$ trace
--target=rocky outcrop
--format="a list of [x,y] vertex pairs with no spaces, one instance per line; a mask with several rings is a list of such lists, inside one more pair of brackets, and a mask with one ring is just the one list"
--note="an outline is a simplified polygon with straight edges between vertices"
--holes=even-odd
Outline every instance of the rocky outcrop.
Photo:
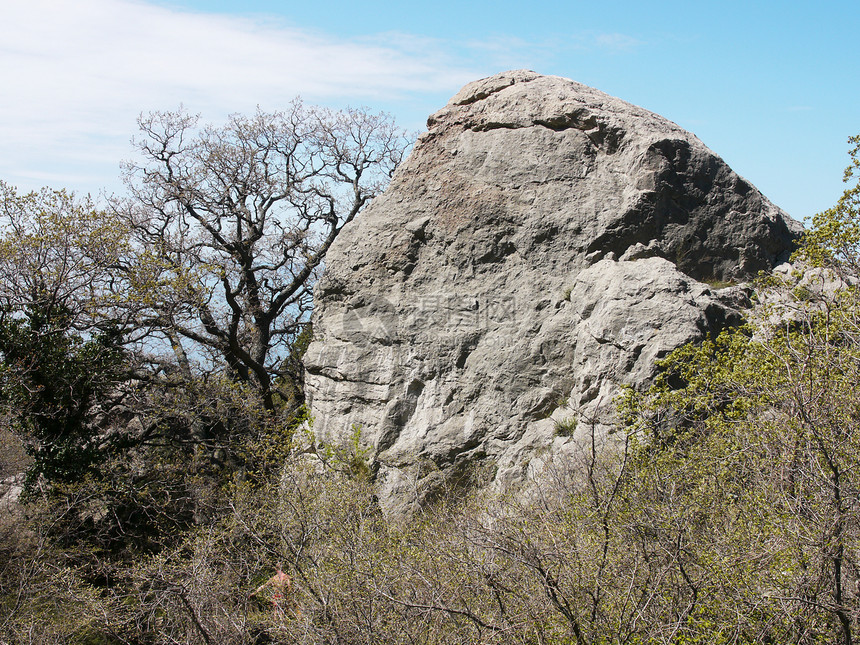
[[376,456],[381,500],[394,509],[468,463],[492,464],[499,484],[518,481],[540,465],[540,455],[562,453],[584,433],[605,432],[613,421],[613,399],[622,383],[643,387],[655,373],[655,360],[682,344],[731,322],[744,300],[743,288],[718,286],[741,281],[786,259],[800,227],[688,132],[657,115],[570,80],[516,70],[467,85],[432,117],[409,158],[398,170],[388,190],[344,231],[328,253],[326,270],[315,291],[314,340],[306,354],[307,386],[317,436],[324,441],[341,441],[357,428]]
[[15,511],[18,507],[18,502],[24,489],[24,480],[25,478],[23,474],[8,477],[0,481],[0,522],[2,522],[2,513],[9,511]]

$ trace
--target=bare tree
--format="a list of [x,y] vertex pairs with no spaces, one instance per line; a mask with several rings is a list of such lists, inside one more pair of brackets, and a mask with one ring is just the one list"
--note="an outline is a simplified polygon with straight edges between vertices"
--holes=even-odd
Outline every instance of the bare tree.
[[388,116],[360,110],[333,111],[306,106],[297,99],[283,112],[231,116],[224,127],[197,127],[198,119],[182,111],[153,113],[139,120],[143,138],[135,143],[144,160],[127,164],[126,178],[131,197],[113,205],[117,213],[129,224],[137,254],[125,269],[124,301],[138,312],[138,322],[168,342],[180,369],[190,376],[193,362],[216,369],[226,368],[232,376],[258,389],[267,409],[274,409],[275,380],[289,370],[283,360],[308,319],[313,284],[327,251],[339,233],[386,185],[410,144]]

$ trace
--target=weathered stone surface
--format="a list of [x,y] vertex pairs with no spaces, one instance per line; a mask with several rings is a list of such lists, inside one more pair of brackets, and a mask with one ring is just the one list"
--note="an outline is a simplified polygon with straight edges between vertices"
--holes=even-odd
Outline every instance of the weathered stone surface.
[[18,501],[24,489],[24,476],[19,474],[7,477],[0,482],[0,518],[3,513],[17,511],[18,507]]
[[593,428],[604,432],[612,422],[612,400],[623,382],[643,387],[654,374],[654,361],[676,347],[726,323],[743,299],[742,289],[712,289],[705,282],[739,282],[786,259],[800,228],[691,134],[659,116],[569,80],[516,70],[469,84],[427,122],[429,126],[383,196],[345,230],[329,252],[326,271],[315,292],[314,341],[306,354],[307,387],[319,439],[338,442],[360,425],[363,441],[374,448],[378,461],[381,499],[395,509],[445,474],[480,459],[496,465],[498,483],[519,481],[537,462],[535,454],[560,451],[577,437],[556,436],[556,421],[576,417],[580,434]]

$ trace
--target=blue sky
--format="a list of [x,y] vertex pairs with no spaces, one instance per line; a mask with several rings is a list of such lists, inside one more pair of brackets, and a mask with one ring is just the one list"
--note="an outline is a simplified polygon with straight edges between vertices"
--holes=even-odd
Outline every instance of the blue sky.
[[466,82],[507,69],[523,68],[572,78],[664,115],[695,134],[774,201],[800,220],[832,205],[844,189],[840,177],[847,160],[847,137],[860,132],[860,51],[855,44],[860,27],[859,0],[722,2],[567,1],[521,2],[321,2],[205,0],[30,0],[26,3],[7,1],[0,6],[0,176],[23,190],[48,185],[84,192],[120,191],[119,161],[131,157],[136,115],[144,111],[175,108],[181,103],[207,120],[218,121],[231,112],[279,108],[295,95],[331,106],[360,105],[391,112],[404,127],[415,131]]

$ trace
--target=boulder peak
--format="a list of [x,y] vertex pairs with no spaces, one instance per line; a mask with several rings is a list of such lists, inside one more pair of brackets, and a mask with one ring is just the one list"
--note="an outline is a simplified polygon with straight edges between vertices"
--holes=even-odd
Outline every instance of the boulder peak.
[[541,463],[536,455],[568,450],[578,439],[557,433],[558,423],[574,419],[580,430],[605,433],[613,422],[612,401],[622,383],[643,388],[654,375],[656,358],[737,318],[743,291],[712,286],[740,282],[787,259],[801,228],[691,134],[658,115],[571,80],[518,69],[468,84],[428,120],[428,127],[385,193],[342,232],[328,253],[326,270],[315,291],[314,338],[306,356],[307,390],[318,436],[325,441],[341,441],[360,425],[364,442],[374,449],[382,501],[395,510],[435,482],[477,460],[493,464],[499,484],[517,481]]

